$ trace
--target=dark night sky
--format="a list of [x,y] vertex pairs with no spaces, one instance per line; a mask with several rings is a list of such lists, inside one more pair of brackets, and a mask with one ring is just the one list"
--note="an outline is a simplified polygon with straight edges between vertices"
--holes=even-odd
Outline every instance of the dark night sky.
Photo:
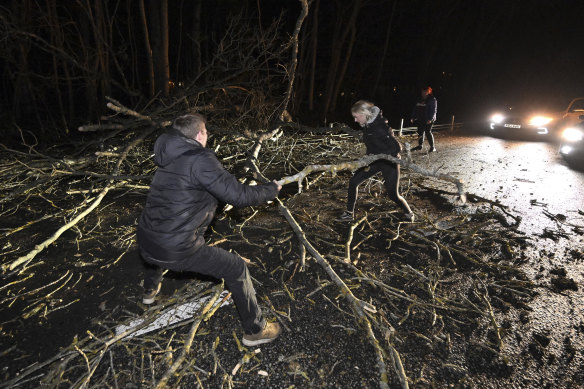
[[[584,6],[580,0],[506,0],[445,0],[441,1],[399,0],[392,30],[390,56],[384,64],[384,77],[402,92],[400,98],[387,99],[387,104],[413,99],[412,90],[427,82],[433,86],[443,109],[453,113],[457,111],[474,112],[504,102],[527,101],[532,104],[560,107],[568,103],[571,98],[584,94],[584,24],[580,9]],[[367,75],[375,74],[385,38],[385,32],[393,1],[384,0],[364,1],[366,5],[360,13],[356,44],[347,78],[361,81],[356,85],[350,85],[357,95],[384,100],[384,96],[366,96],[375,80],[367,79]],[[335,1],[321,0],[321,14],[334,12],[330,9]],[[291,19],[299,13],[294,1],[289,1]],[[322,30],[333,29],[331,25],[321,21]],[[326,47],[321,47],[321,56],[326,57]]]
[[[300,119],[321,120],[350,120],[349,108],[357,99],[369,99],[379,105],[390,119],[408,118],[422,85],[432,85],[439,102],[438,122],[449,121],[452,114],[463,120],[487,114],[496,106],[519,102],[559,109],[566,106],[572,97],[584,96],[584,45],[583,0],[312,0],[311,10],[303,25],[302,38],[312,30],[313,15],[317,1],[320,5],[318,16],[318,57],[316,63],[316,100],[313,112],[307,112],[309,68],[308,55],[301,56],[292,111]],[[243,20],[256,30],[259,12],[263,26],[268,26],[283,11],[285,25],[278,37],[286,43],[300,13],[300,2],[296,0],[214,0],[186,1],[170,0],[169,5],[171,79],[187,82],[196,76],[196,60],[208,64],[229,22],[228,14],[243,12]],[[117,15],[114,37],[120,44],[111,46],[113,53],[120,53],[118,62],[132,59],[120,73],[129,78],[133,88],[144,89],[146,72],[140,59],[143,51],[141,27],[136,20],[136,2],[128,0],[125,7],[118,7],[123,2],[113,1],[106,2],[112,15]],[[349,11],[357,1],[362,5],[358,13],[354,44],[336,107],[325,112],[325,99],[317,96],[325,90],[330,61],[335,28],[348,29]],[[44,81],[51,79],[53,55],[48,51],[32,46],[29,65],[37,79],[34,99],[36,113],[42,108],[52,113],[52,107],[45,106],[43,96],[54,92]],[[28,118],[26,102],[32,97],[11,78],[18,73],[18,45],[14,44],[4,68],[9,81],[0,96],[0,102],[11,104],[16,116]],[[21,27],[26,31],[31,30],[49,39],[57,32],[43,26],[72,26],[76,16],[58,1],[61,23],[44,23],[42,0],[30,25]],[[79,34],[74,26],[63,30],[68,48],[75,49]],[[201,33],[201,58],[195,58],[199,53],[190,46],[194,32]],[[75,107],[78,115],[86,121],[84,108],[79,102]],[[201,22],[193,18],[197,4],[201,4]],[[283,82],[268,89],[279,92],[286,88]],[[390,19],[392,20],[389,44],[384,45]],[[300,43],[300,51],[310,47],[308,40]],[[128,57],[121,55],[126,46],[132,48]],[[82,103],[91,106],[100,96]],[[67,96],[67,87],[63,81],[61,93]],[[127,90],[121,90],[119,98],[127,98]],[[78,90],[74,89],[73,103],[77,103]],[[288,57],[280,57],[279,62],[287,65]],[[11,2],[17,12],[20,2]],[[385,46],[388,53],[382,62]],[[91,38],[82,41],[91,45]]]

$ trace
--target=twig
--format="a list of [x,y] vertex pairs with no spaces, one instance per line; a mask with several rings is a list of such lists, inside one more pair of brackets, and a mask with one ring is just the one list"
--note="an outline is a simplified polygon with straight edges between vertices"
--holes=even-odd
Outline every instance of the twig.
[[365,214],[361,219],[354,223],[352,223],[349,229],[347,239],[345,245],[345,257],[344,261],[348,263],[351,262],[350,254],[351,250],[351,244],[353,237],[353,233],[356,228],[363,222],[367,219],[367,214]]
[[[161,388],[165,387],[169,379],[177,370],[183,362],[189,352],[196,332],[202,321],[206,321],[216,310],[211,310],[223,290],[223,282],[214,287],[214,293],[207,303],[202,309],[198,319],[193,324],[187,336],[184,348],[173,364],[165,373],[154,387],[157,388]],[[209,311],[211,315],[208,315]],[[218,304],[219,307],[221,304]]]

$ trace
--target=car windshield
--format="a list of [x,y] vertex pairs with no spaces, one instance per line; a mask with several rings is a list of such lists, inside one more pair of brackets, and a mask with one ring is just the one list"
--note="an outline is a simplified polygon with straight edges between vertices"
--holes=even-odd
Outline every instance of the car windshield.
[[532,104],[524,102],[515,103],[506,105],[502,111],[508,115],[517,116],[528,116],[538,114],[543,114],[551,111],[547,105],[541,104]]
[[574,101],[571,107],[570,108],[570,112],[584,112],[584,99],[579,99],[575,101]]

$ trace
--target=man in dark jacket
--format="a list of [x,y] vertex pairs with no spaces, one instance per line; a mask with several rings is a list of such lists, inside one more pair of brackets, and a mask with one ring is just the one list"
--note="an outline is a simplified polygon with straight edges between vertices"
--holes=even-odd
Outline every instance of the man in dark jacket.
[[423,145],[425,134],[426,136],[430,147],[429,152],[434,152],[437,150],[434,146],[434,138],[432,132],[432,126],[436,119],[437,107],[437,103],[436,99],[432,94],[432,89],[429,85],[421,89],[421,96],[414,107],[412,115],[411,122],[417,124],[418,141],[418,145],[411,150],[421,150]]
[[170,131],[160,136],[154,146],[154,160],[158,167],[154,175],[144,209],[138,223],[137,238],[141,254],[145,262],[144,289],[143,304],[152,304],[160,289],[163,269],[194,272],[222,279],[231,292],[244,329],[243,343],[248,346],[271,342],[280,334],[280,326],[276,323],[267,323],[260,310],[247,266],[241,257],[217,247],[211,247],[205,244],[204,233],[214,217],[218,201],[240,207],[261,204],[276,197],[281,187],[275,182],[264,185],[254,186],[243,185],[235,177],[225,170],[212,150],[206,148],[207,134],[204,116],[197,114],[189,114],[176,118]]

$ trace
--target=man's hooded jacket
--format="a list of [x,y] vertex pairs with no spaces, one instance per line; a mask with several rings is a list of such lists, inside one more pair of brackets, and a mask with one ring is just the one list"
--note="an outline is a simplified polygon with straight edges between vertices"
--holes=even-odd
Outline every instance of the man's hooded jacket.
[[197,251],[204,243],[203,234],[214,217],[216,208],[219,201],[238,207],[258,205],[275,198],[278,192],[276,184],[272,183],[264,185],[252,186],[242,184],[231,174],[224,169],[213,151],[204,147],[197,141],[187,138],[177,131],[161,135],[157,140],[154,147],[154,160],[158,168],[154,175],[144,209],[139,220],[137,232],[138,243],[143,253],[158,261],[167,262],[177,262],[185,259]]

